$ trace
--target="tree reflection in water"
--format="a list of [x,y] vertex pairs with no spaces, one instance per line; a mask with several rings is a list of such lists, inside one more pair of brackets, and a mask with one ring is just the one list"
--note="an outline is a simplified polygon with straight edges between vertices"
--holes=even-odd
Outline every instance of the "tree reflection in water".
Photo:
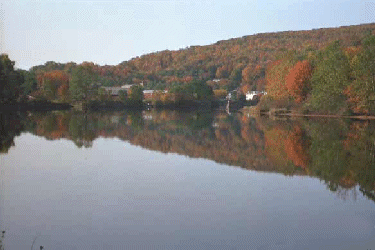
[[138,112],[94,112],[90,113],[70,112],[57,112],[18,114],[0,114],[1,126],[0,148],[2,153],[7,153],[9,149],[14,143],[14,138],[24,131],[52,140],[64,138],[73,141],[78,148],[85,147],[91,147],[96,138],[100,137],[109,138],[117,138],[148,149],[164,152],[171,152],[197,158],[207,158],[217,162],[253,170],[280,173],[287,175],[304,175],[318,178],[325,182],[328,188],[344,199],[350,196],[355,197],[354,188],[358,185],[361,192],[370,199],[374,200],[375,180],[375,133],[373,121],[360,121],[333,119],[285,120],[272,120],[265,117],[252,118],[239,113],[229,116],[223,113],[162,111],[152,111]]

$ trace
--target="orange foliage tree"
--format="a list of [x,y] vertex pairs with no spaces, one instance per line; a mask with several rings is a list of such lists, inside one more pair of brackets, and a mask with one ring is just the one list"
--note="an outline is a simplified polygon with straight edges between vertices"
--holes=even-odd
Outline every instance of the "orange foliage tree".
[[266,90],[269,96],[276,100],[280,100],[289,98],[289,92],[285,82],[286,77],[290,71],[294,64],[290,61],[292,60],[285,59],[281,59],[272,63],[267,67],[266,76]]
[[67,100],[69,97],[69,85],[65,83],[66,84],[62,84],[57,90],[58,95],[60,99],[65,100]]
[[[42,73],[37,76],[37,80],[39,89],[43,92],[44,96],[50,99],[55,99],[58,93],[58,95],[63,94],[65,95],[65,91],[63,89],[69,88],[69,74],[62,70],[55,70],[51,71]],[[63,88],[62,89],[58,91],[59,88]],[[62,87],[64,85],[67,87]]]
[[242,71],[242,83],[251,84],[256,78],[260,76],[261,72],[261,68],[262,69],[260,65],[256,65],[248,64]]
[[308,82],[311,77],[312,73],[312,69],[310,64],[309,61],[305,60],[303,61],[298,61],[291,70],[290,70],[285,79],[286,85],[289,95],[293,97],[297,103],[301,103],[305,98],[308,92]]

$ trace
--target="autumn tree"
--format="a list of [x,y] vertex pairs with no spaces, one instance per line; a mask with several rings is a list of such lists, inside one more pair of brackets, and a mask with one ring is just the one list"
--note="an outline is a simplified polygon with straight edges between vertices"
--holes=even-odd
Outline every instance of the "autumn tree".
[[61,85],[60,85],[58,89],[57,88],[57,92],[59,99],[60,99],[64,101],[67,101],[69,98],[69,84],[65,83]]
[[242,83],[244,84],[248,84],[252,85],[257,79],[263,76],[264,76],[264,72],[262,69],[261,65],[248,64],[242,71]]
[[222,65],[221,67],[217,68],[216,73],[216,78],[228,78],[229,76],[229,70],[227,65]]
[[309,90],[309,83],[308,83],[311,77],[312,71],[311,65],[310,65],[309,61],[305,60],[303,61],[298,61],[289,72],[286,77],[285,79],[286,83],[286,87],[288,91],[289,95],[293,97],[297,103],[301,103],[306,97]]
[[345,90],[346,95],[353,111],[357,113],[371,114],[375,114],[375,36],[370,36],[363,41],[363,47],[361,51],[354,51],[354,56],[351,56],[352,76],[354,79],[350,84]]
[[[58,95],[63,93],[65,99],[67,91],[62,91],[64,88],[67,89],[69,88],[69,76],[65,71],[61,70],[54,70],[47,72],[41,73],[38,79],[39,83],[39,87],[43,92],[43,93],[47,98],[51,100],[56,98]],[[63,87],[62,88],[58,93],[58,89],[65,84],[67,86]]]
[[232,71],[229,77],[229,84],[228,84],[226,89],[229,91],[236,89],[239,85],[240,86],[242,75],[241,76],[242,70],[242,68],[240,67],[238,67],[233,70]]
[[290,95],[285,81],[286,78],[292,68],[294,64],[294,60],[290,58],[286,58],[275,61],[267,67],[266,76],[266,88],[267,94],[275,100],[279,100],[288,99]]
[[217,90],[213,90],[213,94],[216,100],[217,99],[223,99],[227,96],[228,92],[228,91],[221,89],[215,89]]

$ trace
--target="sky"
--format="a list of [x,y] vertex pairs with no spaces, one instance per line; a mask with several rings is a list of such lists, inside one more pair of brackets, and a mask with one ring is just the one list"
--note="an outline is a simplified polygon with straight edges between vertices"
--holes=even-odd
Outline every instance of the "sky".
[[62,63],[90,61],[102,65],[115,65],[140,55],[165,50],[175,50],[197,45],[207,45],[222,40],[260,33],[295,30],[306,30],[362,24],[375,22],[375,0],[317,0],[313,1],[291,0],[205,0],[201,1],[193,0],[137,0],[112,1],[74,0],[0,0],[0,53],[6,53],[15,63],[16,68],[28,70],[32,66],[43,64],[49,60]]

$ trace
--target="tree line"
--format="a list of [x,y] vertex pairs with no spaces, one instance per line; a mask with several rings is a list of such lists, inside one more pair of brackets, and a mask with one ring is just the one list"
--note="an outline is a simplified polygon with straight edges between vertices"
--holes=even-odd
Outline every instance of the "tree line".
[[266,87],[267,95],[263,97],[259,105],[261,109],[268,110],[271,108],[287,108],[300,110],[302,112],[313,112],[331,114],[360,114],[375,115],[375,35],[369,35],[362,40],[359,45],[346,47],[339,41],[335,41],[322,50],[301,53],[297,52],[289,52],[283,55],[283,57],[269,65],[266,71]]
[[[19,90],[23,96],[31,96],[37,99],[55,100],[63,102],[81,99],[93,99],[102,100],[108,98],[108,94],[101,87],[121,86],[127,84],[138,85],[142,83],[144,89],[167,91],[175,94],[159,97],[163,99],[179,99],[182,92],[185,98],[209,99],[210,95],[214,97],[223,97],[231,91],[236,90],[242,94],[254,90],[270,90],[276,96],[283,96],[287,95],[298,103],[306,103],[306,97],[313,96],[308,110],[319,108],[319,86],[313,88],[311,83],[307,89],[305,82],[310,81],[316,83],[320,81],[319,74],[325,76],[330,56],[332,63],[338,63],[340,55],[333,51],[337,46],[343,55],[353,61],[349,63],[351,70],[362,65],[354,65],[360,54],[365,55],[362,49],[368,49],[365,44],[366,38],[375,34],[375,23],[345,27],[304,31],[294,31],[260,34],[222,41],[206,46],[193,46],[174,51],[167,50],[148,54],[114,65],[106,65],[102,66],[89,62],[78,64],[71,62],[67,63],[47,62],[43,65],[34,66],[27,71],[17,70],[22,77]],[[357,102],[356,110],[363,112],[367,109],[361,107],[360,102],[367,102],[357,99],[364,95],[360,82],[360,74],[358,69],[355,76],[352,70],[350,78],[356,77],[356,84],[349,88],[344,88],[351,103]],[[279,86],[287,75],[288,90],[283,90],[284,86]],[[331,110],[337,101],[343,99],[336,96],[332,101]],[[335,41],[340,41],[339,45],[329,45]],[[276,77],[280,74],[284,76],[282,81]],[[130,97],[128,92],[122,99]],[[366,58],[359,58],[364,62]],[[314,76],[310,80],[310,73]],[[327,90],[322,88],[322,93]],[[332,73],[332,77],[337,73]],[[334,54],[329,55],[330,51]]]

